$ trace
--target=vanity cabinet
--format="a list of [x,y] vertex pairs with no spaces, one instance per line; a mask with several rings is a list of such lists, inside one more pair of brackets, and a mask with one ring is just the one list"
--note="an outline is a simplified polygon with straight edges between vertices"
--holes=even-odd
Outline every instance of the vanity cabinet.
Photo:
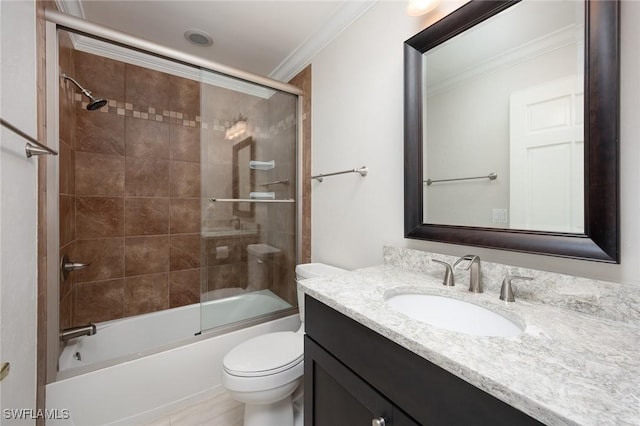
[[541,425],[538,421],[459,378],[311,297],[305,295],[305,347],[304,424],[308,426],[363,425],[376,425],[372,421],[379,418],[385,418],[385,426],[432,425],[490,425],[494,426]]
[[313,387],[311,403],[314,410],[306,410],[304,414],[309,416],[304,423],[319,426],[352,425],[370,425],[376,419],[384,419],[386,425],[407,426],[420,426],[367,383],[308,337],[305,337],[305,375],[309,374]]

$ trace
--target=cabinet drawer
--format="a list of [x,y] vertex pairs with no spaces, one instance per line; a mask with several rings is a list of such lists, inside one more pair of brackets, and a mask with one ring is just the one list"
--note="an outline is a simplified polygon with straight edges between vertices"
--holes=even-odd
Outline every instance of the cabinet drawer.
[[370,426],[374,419],[385,419],[385,426],[420,426],[412,420],[363,380],[309,338],[305,336],[305,425],[315,426],[356,425]]

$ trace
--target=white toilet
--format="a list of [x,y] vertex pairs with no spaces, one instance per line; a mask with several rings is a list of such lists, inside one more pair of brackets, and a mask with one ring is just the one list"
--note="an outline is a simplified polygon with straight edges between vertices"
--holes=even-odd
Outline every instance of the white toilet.
[[[224,357],[222,383],[233,398],[245,404],[244,426],[294,426],[294,406],[292,396],[301,383],[303,374],[304,294],[298,290],[298,297],[301,325],[298,331],[268,333],[248,340],[235,347]],[[296,280],[335,274],[345,270],[319,263],[311,263],[296,266]],[[296,414],[295,425],[302,425],[302,409]],[[302,388],[296,392],[296,405],[301,406]]]

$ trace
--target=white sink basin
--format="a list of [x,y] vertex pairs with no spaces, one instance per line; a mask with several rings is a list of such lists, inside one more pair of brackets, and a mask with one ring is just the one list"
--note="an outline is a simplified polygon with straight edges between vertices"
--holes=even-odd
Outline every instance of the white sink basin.
[[390,308],[414,319],[436,327],[477,336],[495,336],[508,337],[518,335],[524,331],[521,326],[505,317],[490,310],[471,303],[447,297],[432,295],[411,293],[413,294],[400,294],[387,297],[385,301]]

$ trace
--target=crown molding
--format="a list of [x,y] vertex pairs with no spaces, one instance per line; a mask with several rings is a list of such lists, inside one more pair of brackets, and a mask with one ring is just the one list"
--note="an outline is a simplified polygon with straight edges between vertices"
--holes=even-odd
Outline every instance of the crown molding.
[[[269,98],[275,91],[238,80],[212,73],[203,74],[196,69],[191,69],[187,66],[138,52],[75,33],[69,33],[75,49],[116,60],[199,81],[264,98]],[[322,29],[309,37],[290,54],[269,74],[270,78],[284,82],[288,81],[296,75],[310,63],[312,58],[375,4],[378,0],[361,0],[357,1],[345,1]],[[85,14],[80,0],[55,0],[56,5],[61,12],[85,19]]]
[[280,81],[287,82],[305,68],[317,54],[375,4],[378,0],[364,0],[360,1],[344,1],[342,5],[322,29],[309,37],[281,62],[269,75],[269,77]]
[[[80,34],[69,32],[74,49],[126,63],[143,67],[227,89],[266,99],[270,98],[274,94],[275,90],[210,71],[178,63],[171,60],[144,53],[137,50],[110,43]],[[56,4],[61,12],[70,14],[84,19],[84,11],[79,0],[56,0]]]
[[476,63],[461,71],[437,82],[430,84],[427,89],[429,97],[448,91],[465,82],[480,76],[496,72],[530,60],[537,57],[567,46],[583,44],[583,36],[578,36],[584,33],[584,26],[580,25],[571,25],[524,44],[508,50],[504,52]]
[[76,42],[73,47],[81,51],[109,58],[115,60],[196,81],[266,99],[270,98],[276,91],[257,84],[243,81],[235,78],[183,64],[128,48],[106,42],[81,35],[76,35]]

